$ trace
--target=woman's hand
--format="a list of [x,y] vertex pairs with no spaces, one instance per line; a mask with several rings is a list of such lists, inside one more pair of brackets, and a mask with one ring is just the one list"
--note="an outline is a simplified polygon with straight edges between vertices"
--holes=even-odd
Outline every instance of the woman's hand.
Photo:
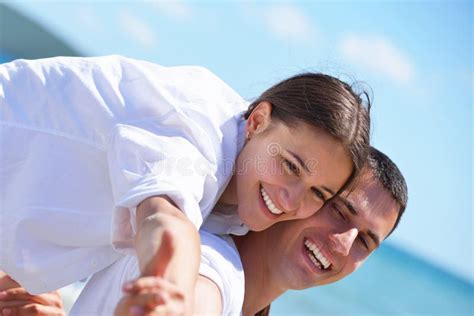
[[124,285],[124,290],[126,294],[118,304],[115,312],[115,316],[123,316],[128,315],[132,316],[170,315],[176,316],[189,314],[187,306],[187,301],[185,292],[175,285],[160,277],[141,277],[133,282],[128,283]]
[[63,307],[63,303],[58,291],[37,295],[31,295],[19,284],[4,273],[0,271],[0,311],[2,316],[25,316],[29,315],[56,316],[64,316],[65,314]]

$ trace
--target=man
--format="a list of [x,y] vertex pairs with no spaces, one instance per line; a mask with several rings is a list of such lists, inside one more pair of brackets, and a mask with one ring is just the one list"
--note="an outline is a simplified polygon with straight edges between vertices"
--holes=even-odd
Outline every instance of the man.
[[[407,201],[407,189],[405,181],[397,167],[387,156],[375,149],[372,149],[366,166],[357,182],[339,197],[329,202],[318,212],[310,218],[279,223],[264,231],[234,238],[245,270],[245,297],[242,311],[244,315],[253,315],[266,307],[279,296],[289,289],[300,289],[332,283],[354,272],[396,227],[405,209]],[[141,315],[164,303],[160,299],[152,300],[155,287],[150,283],[144,283],[139,285],[121,300],[116,314],[125,314],[131,311]],[[221,299],[232,297],[220,287],[209,285],[209,279],[200,279],[205,283],[196,294],[195,312],[209,311],[209,305],[222,306],[214,313],[218,314],[230,303]],[[147,301],[139,300],[146,297]]]
[[245,297],[243,309],[243,315],[252,315],[261,310],[288,289],[301,289],[333,283],[349,275],[362,265],[368,257],[397,226],[406,207],[407,199],[407,188],[404,178],[394,163],[380,151],[372,148],[367,165],[356,184],[347,192],[329,202],[313,216],[307,219],[279,223],[261,233],[250,233],[238,239],[237,243],[245,271]]

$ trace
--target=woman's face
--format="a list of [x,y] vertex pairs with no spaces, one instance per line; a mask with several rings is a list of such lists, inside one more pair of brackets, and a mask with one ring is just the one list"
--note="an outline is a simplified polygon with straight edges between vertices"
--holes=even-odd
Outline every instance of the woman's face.
[[332,197],[342,186],[351,174],[353,166],[351,159],[345,149],[338,141],[321,129],[311,127],[303,123],[296,127],[291,128],[277,121],[271,121],[271,104],[263,101],[255,109],[247,122],[248,140],[237,159],[235,174],[231,182],[231,190],[238,205],[238,214],[243,221],[251,230],[258,231],[263,230],[276,223],[282,221],[308,217],[321,208],[325,201]]

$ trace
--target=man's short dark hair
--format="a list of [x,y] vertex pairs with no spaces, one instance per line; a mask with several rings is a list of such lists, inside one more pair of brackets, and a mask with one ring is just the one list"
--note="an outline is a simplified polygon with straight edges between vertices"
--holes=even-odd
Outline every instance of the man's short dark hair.
[[370,146],[367,163],[373,174],[373,177],[380,182],[385,189],[389,192],[399,205],[400,207],[396,221],[393,228],[387,236],[388,237],[396,228],[406,208],[408,197],[408,191],[406,182],[401,172],[393,161],[387,156],[375,148]]

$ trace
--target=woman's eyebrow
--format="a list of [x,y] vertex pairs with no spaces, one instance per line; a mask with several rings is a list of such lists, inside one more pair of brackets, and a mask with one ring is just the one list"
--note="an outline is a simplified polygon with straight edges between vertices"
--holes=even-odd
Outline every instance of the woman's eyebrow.
[[297,160],[298,162],[303,168],[306,172],[306,173],[310,173],[310,171],[300,156],[293,152],[289,150],[285,150],[293,156],[293,158]]

